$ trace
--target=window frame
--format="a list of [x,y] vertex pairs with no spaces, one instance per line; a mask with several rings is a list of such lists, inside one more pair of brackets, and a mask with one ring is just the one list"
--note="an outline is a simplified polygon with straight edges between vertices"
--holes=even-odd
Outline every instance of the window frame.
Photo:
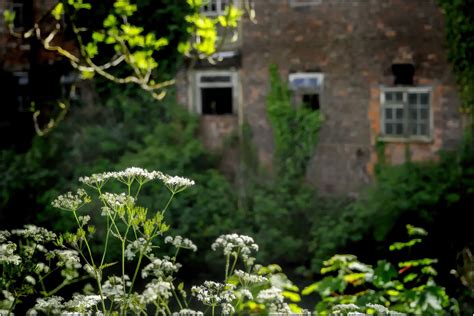
[[[293,102],[295,106],[299,105],[304,103],[302,99],[304,95],[317,95],[319,103],[319,110],[321,110],[322,99],[322,95],[324,82],[324,73],[320,72],[295,72],[288,74],[288,84],[289,88],[293,95]],[[296,87],[292,85],[292,81],[301,78],[316,78],[318,83],[316,87],[312,88],[302,87]]]
[[[380,134],[379,139],[384,141],[395,142],[431,142],[433,138],[433,86],[407,87],[391,87],[381,86],[380,91]],[[427,135],[419,135],[411,134],[409,130],[412,120],[409,116],[410,114],[408,97],[410,93],[416,94],[427,93],[429,98],[427,108],[428,106],[427,131]],[[387,108],[395,109],[398,108],[403,108],[403,127],[404,131],[402,135],[389,134],[387,135],[385,130],[386,126],[385,109]],[[402,93],[402,99],[400,104],[392,103],[386,104],[385,95],[388,92],[398,92]],[[417,118],[414,122],[419,122]]]
[[[206,4],[206,0],[203,0],[203,5],[201,8],[201,13],[206,16],[210,17],[214,17],[225,14],[224,13],[224,11],[222,8],[222,1],[224,0],[207,0],[207,2]],[[216,10],[214,11],[210,10],[206,11],[204,9],[204,5],[209,4],[213,1],[217,2],[216,3]],[[229,3],[236,7],[237,7],[238,3],[238,0],[228,0]]]
[[322,0],[288,0],[290,7],[294,8],[297,7],[302,7],[309,6],[318,5],[322,3]]
[[[200,115],[236,115],[238,110],[238,72],[234,70],[200,70],[195,72],[194,77],[194,111]],[[202,107],[202,88],[232,88],[232,113],[226,114],[203,114]],[[201,82],[201,78],[206,77],[212,77],[215,76],[230,76],[230,82]]]

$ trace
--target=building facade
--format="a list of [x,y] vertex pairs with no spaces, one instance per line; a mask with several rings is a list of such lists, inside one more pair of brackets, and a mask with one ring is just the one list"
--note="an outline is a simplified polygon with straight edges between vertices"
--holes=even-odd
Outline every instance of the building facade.
[[[269,88],[269,66],[275,63],[293,91],[296,102],[321,111],[324,119],[319,135],[317,147],[307,169],[307,180],[325,194],[354,195],[373,179],[375,165],[380,157],[376,148],[382,148],[385,161],[396,165],[410,159],[414,161],[435,160],[439,151],[455,148],[461,139],[462,131],[459,96],[445,49],[443,15],[435,0],[253,0],[257,23],[244,19],[239,27],[239,39],[231,45],[227,45],[216,58],[222,60],[214,64],[204,63],[182,70],[177,77],[177,99],[200,115],[202,137],[209,148],[216,148],[245,121],[252,129],[254,146],[263,165],[271,166],[274,147],[272,132],[265,110],[265,103]],[[228,1],[214,0],[205,9],[206,14],[213,14],[224,7]]]

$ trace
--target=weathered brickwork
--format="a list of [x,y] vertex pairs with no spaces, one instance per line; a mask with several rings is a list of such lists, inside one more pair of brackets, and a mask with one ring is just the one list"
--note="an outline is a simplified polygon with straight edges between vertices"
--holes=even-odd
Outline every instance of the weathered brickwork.
[[[392,64],[405,63],[413,64],[415,68],[414,86],[431,86],[432,130],[430,140],[422,142],[390,141],[385,142],[386,161],[396,164],[405,162],[408,147],[411,159],[418,161],[436,159],[439,150],[453,148],[459,142],[462,132],[458,97],[454,80],[444,47],[444,35],[443,16],[434,0],[323,0],[318,4],[299,7],[291,7],[288,0],[258,0],[254,2],[258,24],[247,21],[243,22],[241,33],[241,66],[239,70],[242,93],[242,115],[252,128],[254,144],[264,165],[271,165],[274,147],[271,129],[265,111],[265,104],[269,86],[268,68],[271,63],[277,64],[283,77],[292,72],[320,72],[324,74],[324,84],[320,100],[324,122],[320,131],[319,142],[307,172],[307,179],[323,193],[356,195],[360,188],[371,181],[377,159],[375,146],[381,132],[381,87],[394,87],[394,77],[391,70]],[[181,93],[180,101],[192,102]]]

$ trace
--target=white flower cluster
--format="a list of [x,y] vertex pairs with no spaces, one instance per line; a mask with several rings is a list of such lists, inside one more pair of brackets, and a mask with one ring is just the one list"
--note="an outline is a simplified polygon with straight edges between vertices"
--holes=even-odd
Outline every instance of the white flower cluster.
[[85,295],[75,294],[72,299],[64,304],[67,309],[77,312],[83,313],[87,313],[101,301],[101,297],[98,295]]
[[11,235],[12,234],[8,231],[0,231],[0,243],[5,242]]
[[34,225],[26,225],[25,224],[24,229],[20,229],[12,230],[12,233],[16,235],[21,236],[25,238],[30,238],[34,240],[35,242],[42,243],[54,241],[56,238],[56,234],[42,227],[38,227]]
[[194,185],[195,183],[194,181],[187,178],[177,176],[173,176],[165,175],[163,174],[161,179],[171,192],[176,193],[180,192],[189,187]]
[[178,312],[176,312],[171,315],[176,316],[204,316],[203,312],[199,311],[197,311],[189,309],[182,309]]
[[229,285],[224,284],[211,281],[205,281],[203,285],[197,286],[193,286],[191,290],[193,296],[194,296],[205,305],[210,306],[222,306],[224,314],[232,313],[233,311],[232,301],[236,299],[235,295],[232,291],[228,289]]
[[21,262],[21,257],[15,253],[17,246],[16,244],[9,241],[7,243],[1,244],[0,245],[0,262],[1,264],[5,263],[8,264],[10,263],[14,265],[19,265]]
[[62,303],[63,299],[62,297],[56,296],[50,296],[52,297],[44,298],[38,298],[34,307],[34,310],[43,312],[47,314],[58,314],[62,312],[64,307]]
[[235,270],[234,274],[239,278],[240,282],[242,285],[247,286],[251,284],[263,283],[269,281],[266,277],[254,274],[252,274],[245,272],[241,270]]
[[170,243],[175,247],[179,249],[180,248],[189,249],[195,252],[197,251],[197,247],[190,239],[184,238],[178,235],[173,238],[172,236],[168,236],[164,239],[165,243]]
[[[147,246],[147,242],[142,236],[134,241],[128,244],[125,250],[125,255],[128,260],[133,260],[133,259],[137,253],[141,252],[145,255],[149,254],[152,250],[151,246],[149,243]],[[146,250],[145,248],[146,245]]]
[[33,309],[36,312],[40,311],[49,314],[71,314],[67,312],[73,312],[86,313],[90,312],[92,308],[97,306],[101,299],[99,295],[85,295],[75,294],[71,300],[63,303],[63,297],[54,296],[47,298],[38,298],[35,305]]
[[125,193],[117,194],[113,193],[105,192],[100,197],[104,203],[108,205],[110,208],[114,209],[118,209],[133,205],[135,201],[135,199],[131,196],[126,195]]
[[63,267],[63,266],[69,269],[78,269],[82,267],[81,263],[80,262],[79,253],[75,250],[61,250],[57,249],[52,251],[48,254],[53,257],[57,257],[58,261],[57,266],[59,267]]
[[239,292],[241,296],[241,297],[246,298],[250,300],[253,300],[253,296],[251,292],[247,288],[243,288],[239,290]]
[[153,261],[143,268],[141,272],[142,278],[146,278],[151,275],[158,278],[163,278],[174,273],[178,271],[181,266],[182,265],[178,263],[174,263],[166,257],[162,259],[156,258]]
[[344,315],[349,312],[357,312],[360,310],[358,306],[354,304],[337,304],[339,305],[335,305],[332,309],[332,312],[335,314],[344,314]]
[[124,275],[125,285],[121,277],[114,276],[110,276],[106,282],[102,285],[102,289],[103,295],[112,301],[116,302],[120,302],[122,300],[127,287],[130,287],[131,285],[130,279],[128,275]]
[[291,311],[287,303],[284,302],[284,298],[282,294],[282,290],[275,287],[271,287],[271,288],[260,291],[257,296],[257,301],[266,305],[268,309],[269,313],[274,313],[291,314]]
[[148,303],[155,302],[160,298],[161,300],[168,301],[172,295],[172,291],[174,288],[173,284],[170,282],[157,279],[154,279],[145,286],[145,289],[142,294],[142,298],[144,303]]
[[52,202],[52,206],[61,209],[66,210],[75,211],[84,204],[88,203],[92,200],[85,191],[84,189],[78,189],[76,194],[71,193],[73,192],[68,192],[64,195],[60,195]]
[[219,248],[223,248],[224,255],[229,255],[231,254],[236,256],[241,255],[245,262],[254,260],[250,256],[253,251],[257,252],[259,248],[257,244],[254,242],[253,238],[248,236],[235,234],[228,234],[226,235],[222,235],[216,239],[216,240],[211,246],[212,250],[216,251]]

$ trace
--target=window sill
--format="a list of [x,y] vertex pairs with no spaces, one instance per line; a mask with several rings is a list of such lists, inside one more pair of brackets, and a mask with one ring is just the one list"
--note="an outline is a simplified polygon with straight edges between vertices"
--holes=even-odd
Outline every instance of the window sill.
[[390,143],[415,143],[428,144],[433,142],[433,139],[430,137],[402,137],[384,136],[380,136],[376,139],[379,141]]

